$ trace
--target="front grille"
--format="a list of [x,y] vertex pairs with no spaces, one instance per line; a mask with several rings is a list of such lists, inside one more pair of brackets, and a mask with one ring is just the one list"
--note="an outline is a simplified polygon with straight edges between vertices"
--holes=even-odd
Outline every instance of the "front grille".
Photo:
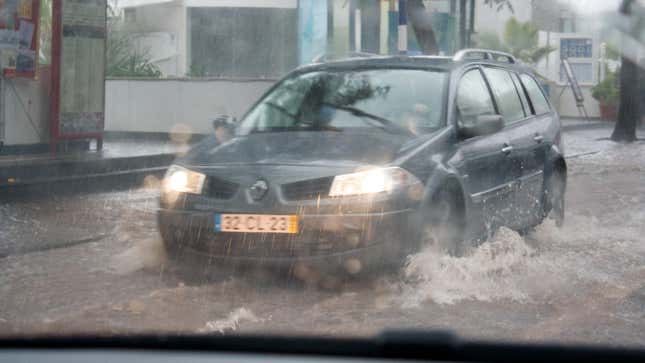
[[212,176],[208,176],[207,178],[205,195],[217,199],[230,199],[234,196],[238,189],[239,185],[235,183]]
[[319,198],[327,198],[331,185],[333,181],[333,177],[326,177],[324,178],[312,179],[282,185],[283,196],[288,200],[310,200]]
[[239,233],[213,232],[209,229],[192,228],[176,230],[174,237],[181,246],[204,253],[215,256],[262,258],[275,257],[315,256],[346,251],[357,247],[350,244],[347,240],[347,234],[339,232],[324,232],[316,231],[301,233],[294,235],[268,234],[249,234]]

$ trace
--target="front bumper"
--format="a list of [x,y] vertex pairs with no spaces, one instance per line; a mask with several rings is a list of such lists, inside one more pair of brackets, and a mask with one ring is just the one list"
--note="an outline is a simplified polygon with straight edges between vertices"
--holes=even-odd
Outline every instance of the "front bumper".
[[408,242],[413,240],[415,208],[378,212],[343,215],[337,214],[306,214],[292,213],[299,215],[299,233],[290,235],[280,234],[261,234],[214,232],[214,212],[166,209],[161,209],[158,213],[159,226],[166,244],[173,244],[177,249],[200,253],[216,259],[222,259],[234,261],[257,261],[290,263],[301,261],[328,263],[343,263],[350,259],[358,259],[363,263],[373,264],[377,261],[390,262],[400,257]]

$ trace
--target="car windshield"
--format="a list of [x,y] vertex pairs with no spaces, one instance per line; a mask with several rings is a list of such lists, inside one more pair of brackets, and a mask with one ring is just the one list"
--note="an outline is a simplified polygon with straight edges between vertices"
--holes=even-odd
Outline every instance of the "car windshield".
[[444,124],[442,120],[446,79],[446,72],[422,70],[400,69],[377,69],[373,70],[339,71],[318,71],[297,75],[284,80],[275,88],[245,117],[240,127],[240,133],[267,132],[294,130],[307,130],[311,131],[340,130],[348,128],[379,128],[391,132],[418,134],[435,130]]
[[94,336],[275,334],[338,337],[369,337],[391,330],[449,331],[461,338],[478,341],[604,345],[645,348],[645,0],[0,0],[0,337],[79,334]]

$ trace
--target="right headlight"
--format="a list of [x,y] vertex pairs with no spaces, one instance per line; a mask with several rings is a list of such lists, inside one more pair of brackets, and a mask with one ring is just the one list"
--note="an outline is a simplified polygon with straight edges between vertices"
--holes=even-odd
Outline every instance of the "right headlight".
[[390,192],[401,187],[413,185],[421,185],[420,181],[416,177],[405,170],[398,167],[389,167],[385,168],[376,168],[349,174],[335,176],[330,189],[329,196],[333,197],[344,196],[370,194],[385,192]]
[[163,187],[164,191],[180,192],[184,193],[201,194],[206,176],[201,173],[193,171],[177,165],[171,165],[166,173],[163,183]]

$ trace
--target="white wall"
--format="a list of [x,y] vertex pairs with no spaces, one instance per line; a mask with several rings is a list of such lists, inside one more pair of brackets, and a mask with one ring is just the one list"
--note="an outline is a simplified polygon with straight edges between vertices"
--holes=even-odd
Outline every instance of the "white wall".
[[202,133],[210,133],[212,120],[220,115],[242,116],[247,110],[274,82],[273,80],[251,80],[247,81],[214,79],[166,79],[144,80],[115,80],[111,79],[106,81],[106,110],[105,131],[168,132],[179,129],[183,132]]
[[553,81],[557,82],[561,85],[567,82],[560,82],[560,67],[561,63],[560,46],[560,42],[561,38],[567,38],[572,39],[576,38],[591,39],[592,43],[592,58],[570,58],[569,63],[590,63],[592,68],[592,74],[593,78],[591,82],[585,82],[578,79],[578,82],[582,85],[593,85],[599,82],[598,76],[599,72],[598,65],[600,42],[599,38],[593,34],[575,33],[560,33],[539,31],[539,46],[550,46],[556,49],[537,63],[536,68],[539,73]]
[[[134,23],[126,23],[125,26],[128,31],[139,34],[144,33],[165,33],[172,37],[176,46],[175,54],[176,60],[176,68],[173,72],[164,75],[173,76],[184,76],[188,70],[188,61],[187,57],[188,41],[188,30],[187,8],[183,5],[179,3],[161,3],[163,4],[152,5],[135,8],[135,16]],[[151,51],[155,54],[155,49]],[[168,60],[163,61],[168,63]]]
[[181,57],[178,53],[178,43],[176,34],[165,32],[153,32],[147,33],[136,34],[135,41],[138,48],[146,51],[150,57],[150,61],[158,66],[162,74],[167,75],[176,75],[182,71],[179,67],[178,61]]
[[[564,117],[579,117],[580,114],[576,106],[575,100],[567,82],[560,82],[560,67],[561,63],[560,54],[560,38],[592,38],[592,58],[573,58],[569,61],[573,63],[578,62],[591,63],[593,79],[591,82],[585,82],[578,79],[584,98],[585,109],[590,117],[600,117],[599,104],[591,95],[591,88],[599,81],[598,74],[599,40],[597,36],[583,34],[581,33],[561,33],[540,31],[539,36],[539,46],[549,45],[557,49],[537,63],[536,69],[539,74],[551,80],[551,84],[550,96],[560,115]],[[565,88],[564,92],[561,91]]]

